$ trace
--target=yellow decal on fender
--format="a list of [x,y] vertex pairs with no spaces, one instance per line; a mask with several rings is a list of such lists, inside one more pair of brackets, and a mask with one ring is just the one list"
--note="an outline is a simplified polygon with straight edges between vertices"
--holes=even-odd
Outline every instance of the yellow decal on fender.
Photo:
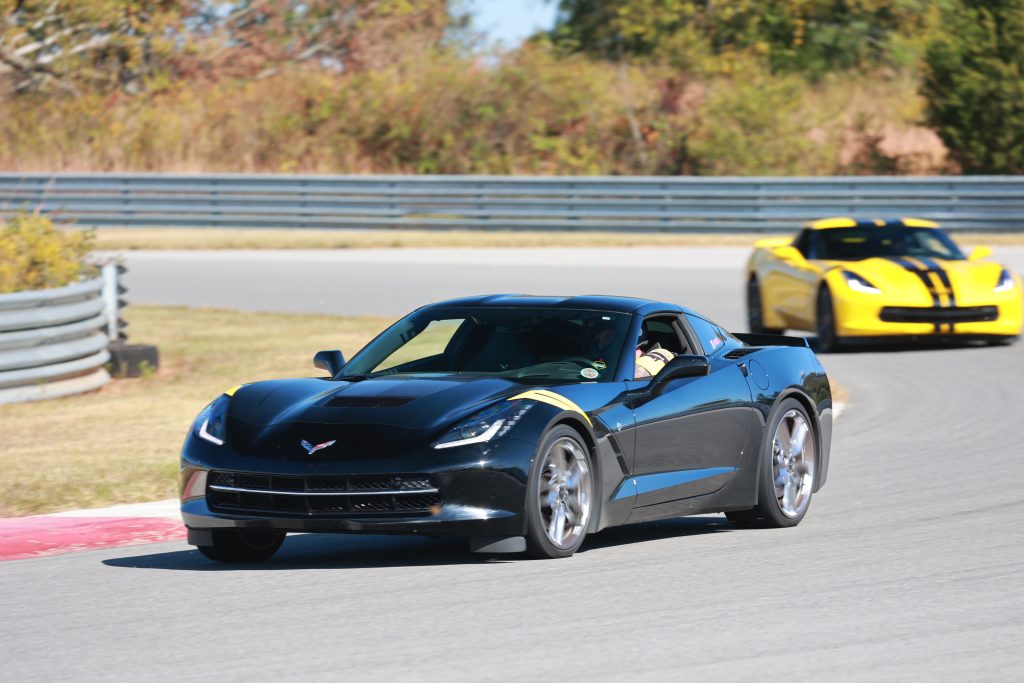
[[239,389],[245,385],[238,385],[224,392],[225,394],[226,395],[230,397],[234,395],[237,391]]
[[593,428],[593,423],[587,414],[576,404],[570,400],[554,392],[543,390],[531,390],[512,397],[508,400],[528,399],[533,400],[551,405],[561,409],[579,413],[588,423]]

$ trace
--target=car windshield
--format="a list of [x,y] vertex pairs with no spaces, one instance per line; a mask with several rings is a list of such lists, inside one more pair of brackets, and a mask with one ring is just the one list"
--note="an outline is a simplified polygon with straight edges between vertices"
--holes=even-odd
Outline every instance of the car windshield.
[[937,258],[949,260],[960,260],[966,258],[955,243],[942,231],[934,228],[917,228],[898,226],[874,227],[830,228],[816,231],[808,256],[812,259],[829,260],[860,260],[873,257],[904,256]]
[[339,377],[370,377],[397,373],[410,374],[432,374],[436,373],[501,377],[514,380],[566,382],[608,380],[613,377],[622,351],[629,322],[629,314],[596,311],[517,307],[474,307],[470,308],[431,308],[415,312],[395,324],[362,350],[345,367]]

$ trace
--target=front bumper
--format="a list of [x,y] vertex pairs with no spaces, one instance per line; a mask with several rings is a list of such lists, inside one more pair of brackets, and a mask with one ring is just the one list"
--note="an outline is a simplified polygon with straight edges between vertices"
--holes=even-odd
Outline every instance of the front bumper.
[[[182,516],[186,526],[195,530],[229,528],[272,529],[288,532],[383,533],[504,537],[525,535],[524,515],[526,486],[535,445],[507,435],[497,442],[436,451],[425,449],[395,457],[350,459],[331,462],[297,463],[251,457],[189,437],[183,452],[181,474]],[[416,473],[429,477],[438,491],[440,502],[423,512],[383,511],[352,511],[353,506],[344,511],[279,511],[226,509],[213,501],[209,473],[213,470],[287,477],[317,476],[326,477],[402,476]]]
[[990,301],[962,302],[956,307],[937,308],[925,305],[917,301],[909,302],[889,299],[885,296],[833,291],[837,337],[843,338],[900,337],[958,337],[994,338],[1020,336],[1022,328],[1022,301],[1020,289],[1004,293],[993,294]]

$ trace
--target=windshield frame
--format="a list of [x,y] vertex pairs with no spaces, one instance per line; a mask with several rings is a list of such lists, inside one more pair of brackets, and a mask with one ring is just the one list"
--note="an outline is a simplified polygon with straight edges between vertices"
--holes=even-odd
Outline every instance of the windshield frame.
[[[471,305],[467,306],[451,305],[424,307],[411,312],[383,330],[352,357],[334,378],[338,380],[359,380],[392,377],[454,377],[504,379],[508,381],[536,385],[545,385],[618,382],[624,380],[628,362],[633,359],[632,348],[628,342],[635,329],[635,316],[633,312],[606,309],[568,308],[541,305],[533,306]],[[566,314],[617,316],[622,318],[621,338],[616,340],[617,347],[609,355],[609,359],[616,358],[615,366],[611,368],[612,372],[604,373],[596,379],[590,379],[579,376],[572,378],[560,378],[532,375],[525,377],[515,377],[487,371],[467,371],[443,370],[400,372],[388,371],[360,372],[380,346],[388,343],[390,335],[418,318],[428,315],[435,320],[453,319],[487,311],[506,311],[524,313],[533,311]],[[400,345],[378,360],[374,366],[378,366],[401,347]],[[413,337],[403,342],[402,347],[412,341]]]
[[[811,260],[850,262],[855,262],[873,258],[897,258],[906,256],[948,260],[967,260],[966,255],[942,228],[934,228],[898,225],[888,225],[876,227],[858,225],[854,226],[827,228],[810,231],[807,258]],[[831,255],[823,255],[822,250],[826,235],[835,236],[847,233],[874,235],[884,234],[886,232],[928,233],[950,251],[951,255],[933,254],[917,254],[904,251],[888,254],[878,252],[856,257],[852,256],[846,257]]]

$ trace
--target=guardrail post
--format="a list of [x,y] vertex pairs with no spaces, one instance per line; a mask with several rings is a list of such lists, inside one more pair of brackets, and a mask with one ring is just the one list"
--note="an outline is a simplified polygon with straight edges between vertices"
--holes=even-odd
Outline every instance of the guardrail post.
[[102,296],[104,303],[104,308],[107,321],[106,332],[110,342],[122,341],[127,336],[120,331],[123,324],[120,318],[120,310],[126,303],[118,297],[126,291],[120,284],[120,275],[126,272],[126,268],[121,264],[115,261],[108,261],[101,266],[101,272],[103,280]]

